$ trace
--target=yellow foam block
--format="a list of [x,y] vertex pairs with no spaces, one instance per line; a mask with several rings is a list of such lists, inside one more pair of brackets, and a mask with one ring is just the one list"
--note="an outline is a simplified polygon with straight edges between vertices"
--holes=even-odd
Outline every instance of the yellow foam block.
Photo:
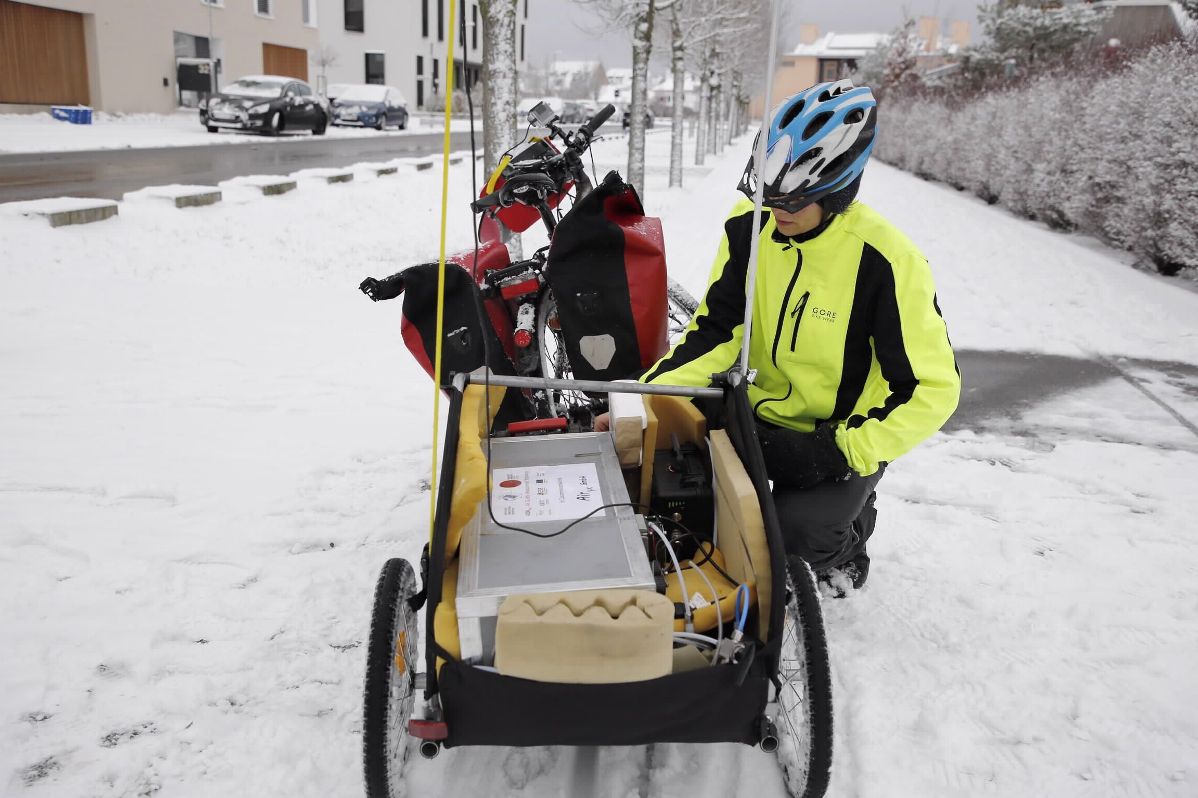
[[667,597],[648,591],[610,589],[602,590],[508,596],[500,607],[496,627],[495,667],[503,674],[547,682],[583,684],[616,683],[646,680],[668,675],[672,668],[673,603]]

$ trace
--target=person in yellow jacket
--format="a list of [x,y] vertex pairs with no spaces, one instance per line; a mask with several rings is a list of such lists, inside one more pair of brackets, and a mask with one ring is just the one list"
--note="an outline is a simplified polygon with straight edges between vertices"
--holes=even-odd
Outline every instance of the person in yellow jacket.
[[[738,189],[751,198],[760,179],[769,214],[762,214],[749,363],[756,373],[748,389],[787,550],[802,556],[838,596],[865,583],[870,563],[865,547],[875,524],[874,490],[887,465],[938,430],[957,408],[961,380],[926,258],[904,234],[855,197],[875,138],[877,107],[870,89],[844,81],[818,84],[784,101],[772,114],[763,169],[751,156]],[[730,214],[705,296],[679,343],[640,378],[647,382],[704,387],[738,361],[742,340],[747,270],[753,227],[753,200],[741,199]]]

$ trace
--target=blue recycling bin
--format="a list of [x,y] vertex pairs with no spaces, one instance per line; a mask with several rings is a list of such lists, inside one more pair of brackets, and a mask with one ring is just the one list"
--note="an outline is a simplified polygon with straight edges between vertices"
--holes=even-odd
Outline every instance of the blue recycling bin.
[[68,122],[74,124],[92,124],[92,118],[93,108],[82,106],[51,106],[51,114],[54,119]]

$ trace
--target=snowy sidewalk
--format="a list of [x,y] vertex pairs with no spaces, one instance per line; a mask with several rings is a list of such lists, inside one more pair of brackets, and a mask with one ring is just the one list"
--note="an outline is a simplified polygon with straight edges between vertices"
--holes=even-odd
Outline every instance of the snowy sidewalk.
[[[197,110],[182,110],[173,114],[139,114],[117,115],[96,113],[92,125],[77,125],[53,119],[48,113],[26,114],[0,114],[0,154],[86,150],[216,145],[250,142],[277,144],[309,138],[306,132],[272,138],[258,135],[225,131],[211,134],[200,124]],[[411,116],[411,122],[406,130],[377,131],[372,129],[331,126],[325,135],[332,138],[347,138],[409,135],[442,131],[441,121],[421,114]],[[468,124],[456,119],[451,127],[454,131],[470,129]]]
[[[53,230],[37,220],[0,218],[0,441],[0,633],[5,641],[0,683],[0,793],[32,796],[360,795],[360,681],[371,596],[379,567],[391,555],[416,559],[427,534],[432,385],[402,347],[396,303],[373,305],[355,287],[364,276],[384,276],[436,254],[439,171],[305,188],[277,198],[178,211],[138,202],[105,223]],[[868,170],[862,197],[900,225],[930,256],[953,341],[963,353],[965,427],[952,428],[892,467],[882,482],[870,584],[850,600],[825,603],[835,671],[837,742],[832,796],[1195,795],[1198,740],[1198,604],[1195,600],[1198,438],[1135,386],[1107,371],[1052,394],[1038,382],[998,381],[1008,351],[1055,354],[1082,370],[1096,352],[1134,374],[1163,374],[1148,387],[1184,417],[1198,421],[1198,295],[1127,267],[1119,254],[1020,220],[952,191],[875,163]],[[465,749],[411,765],[409,789],[419,795],[781,796],[781,782],[771,757],[745,747],[664,745],[647,749]],[[666,190],[664,171],[650,168],[646,205],[663,216],[672,274],[701,292],[749,145],[748,138],[688,176],[685,190]],[[449,237],[463,248],[471,238],[466,164],[451,167]],[[597,144],[598,175],[623,166],[623,142]],[[663,164],[669,136],[650,136],[650,157]]]

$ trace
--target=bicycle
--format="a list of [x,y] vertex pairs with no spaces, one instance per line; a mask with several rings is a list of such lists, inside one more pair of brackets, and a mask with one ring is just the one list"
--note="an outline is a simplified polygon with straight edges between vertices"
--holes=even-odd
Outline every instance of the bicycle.
[[[595,132],[615,113],[609,104],[570,133],[559,125],[560,119],[550,106],[541,101],[528,112],[529,127],[524,140],[503,155],[499,167],[470,208],[481,217],[474,251],[449,256],[446,261],[465,269],[478,289],[478,316],[487,316],[498,340],[518,376],[570,379],[577,375],[568,350],[574,347],[578,361],[577,341],[571,340],[551,284],[553,239],[558,227],[596,188],[582,159],[595,139]],[[526,414],[537,418],[570,416],[574,412],[593,413],[601,409],[602,400],[579,391],[541,390],[530,395]],[[667,342],[672,342],[680,336],[699,305],[686,289],[667,277],[664,296]],[[383,279],[366,278],[358,287],[374,301],[399,297],[417,276],[427,280],[430,264],[423,264]],[[505,233],[521,233],[540,221],[549,235],[551,244],[516,262],[508,262]],[[457,341],[456,353],[465,355],[449,366],[453,371],[470,371],[491,362],[495,345],[482,342],[480,362],[470,362],[466,350],[478,361],[480,341]],[[428,355],[435,343],[423,332],[419,347],[404,333],[410,349],[432,374]],[[563,214],[561,204],[569,198],[570,210]],[[449,334],[461,331],[460,317]],[[489,337],[487,329],[478,323],[483,337]],[[651,352],[654,360],[665,352]],[[609,185],[613,172],[600,188]],[[457,308],[472,313],[476,308]]]

